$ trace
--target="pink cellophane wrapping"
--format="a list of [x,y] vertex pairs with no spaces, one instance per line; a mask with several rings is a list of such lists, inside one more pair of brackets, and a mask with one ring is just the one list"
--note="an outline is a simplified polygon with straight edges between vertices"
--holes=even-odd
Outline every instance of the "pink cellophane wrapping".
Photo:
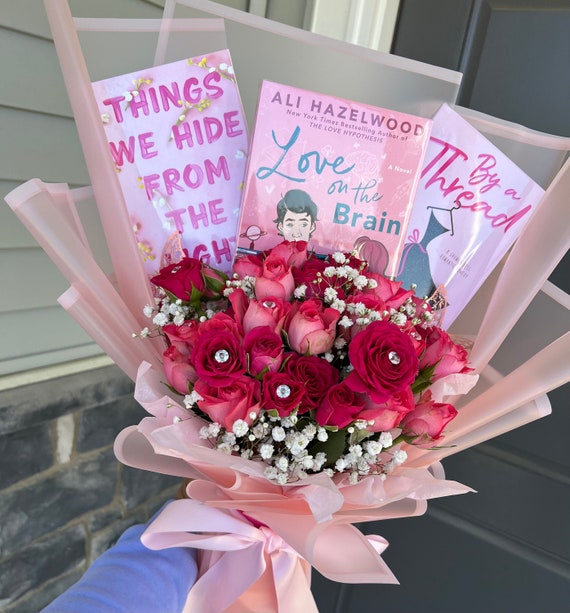
[[[138,372],[135,397],[151,415],[120,433],[115,444],[115,453],[120,461],[133,467],[188,478],[187,498],[171,502],[148,528],[142,538],[146,546],[156,549],[184,546],[201,550],[199,579],[190,591],[185,612],[198,611],[202,613],[288,611],[317,612],[310,590],[310,570],[312,566],[330,580],[346,583],[398,583],[380,555],[389,543],[379,535],[362,535],[353,523],[419,515],[425,512],[428,499],[469,492],[470,488],[453,481],[444,480],[442,473],[432,469],[399,467],[383,481],[379,476],[366,477],[356,484],[350,484],[346,475],[315,474],[302,481],[281,486],[264,478],[264,464],[221,453],[199,437],[199,430],[206,424],[163,393],[164,384],[149,364],[143,363]],[[220,576],[225,589],[219,589]]]

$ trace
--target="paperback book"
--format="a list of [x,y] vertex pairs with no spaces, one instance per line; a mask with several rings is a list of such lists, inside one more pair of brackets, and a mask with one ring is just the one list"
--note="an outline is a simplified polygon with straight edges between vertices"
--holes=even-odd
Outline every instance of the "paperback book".
[[135,240],[147,274],[152,277],[162,267],[179,260],[184,252],[224,271],[230,271],[236,248],[235,240],[241,194],[247,158],[248,136],[245,118],[229,52],[223,50],[99,81],[92,84],[109,146],[109,152],[116,169],[130,218]]
[[498,264],[517,238],[545,191],[485,137],[446,103],[435,114],[428,148],[414,205],[407,238],[397,278],[407,287],[415,285],[417,295],[428,296],[441,311],[441,325],[449,327]]
[[238,237],[238,252],[255,253],[269,249],[282,240],[306,241],[310,250],[323,256],[333,252],[355,250],[358,256],[368,261],[373,271],[393,277],[396,273],[431,128],[431,120],[264,80],[261,86],[246,175]]

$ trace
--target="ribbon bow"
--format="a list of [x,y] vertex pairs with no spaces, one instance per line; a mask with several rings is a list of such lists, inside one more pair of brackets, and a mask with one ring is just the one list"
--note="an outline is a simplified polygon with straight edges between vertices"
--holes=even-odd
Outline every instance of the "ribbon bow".
[[205,613],[271,611],[278,613],[290,613],[296,611],[307,613],[318,613],[310,588],[310,564],[305,560],[278,535],[266,526],[256,527],[239,513],[231,513],[210,507],[190,498],[171,502],[148,528],[142,537],[143,544],[152,549],[185,546],[203,550],[200,562],[200,577],[189,592],[184,611]]

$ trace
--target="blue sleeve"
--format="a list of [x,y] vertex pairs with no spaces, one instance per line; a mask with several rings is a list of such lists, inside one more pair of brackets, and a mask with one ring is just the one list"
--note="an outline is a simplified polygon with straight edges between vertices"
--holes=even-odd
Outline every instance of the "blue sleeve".
[[80,580],[46,607],[41,613],[180,613],[185,603],[188,591],[197,578],[197,571],[195,551],[189,548],[172,548],[161,550],[148,550],[140,541],[140,537],[147,526],[137,525],[127,529],[116,544],[100,556],[89,568]]

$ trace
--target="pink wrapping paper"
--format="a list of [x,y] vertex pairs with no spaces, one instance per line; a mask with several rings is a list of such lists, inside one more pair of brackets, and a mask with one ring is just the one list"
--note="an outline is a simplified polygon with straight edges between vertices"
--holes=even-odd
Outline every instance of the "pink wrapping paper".
[[[157,517],[144,534],[143,540],[148,547],[159,549],[178,546],[188,546],[202,550],[199,580],[189,593],[186,611],[209,613],[257,611],[261,612],[317,611],[310,593],[310,566],[331,580],[347,583],[398,583],[380,555],[389,543],[380,536],[362,534],[353,523],[419,515],[425,512],[427,499],[469,492],[470,488],[453,481],[443,480],[442,471],[400,466],[384,480],[377,476],[366,477],[351,485],[346,475],[338,474],[331,478],[321,472],[302,481],[281,486],[264,478],[261,463],[221,453],[199,437],[200,428],[206,423],[200,418],[190,414],[174,400],[163,394],[159,377],[149,364],[142,363],[138,373],[135,397],[152,416],[123,431],[115,441],[115,453],[119,461],[130,466],[192,479],[186,487],[187,499],[174,501]],[[216,582],[224,576],[224,590],[215,589]]]

